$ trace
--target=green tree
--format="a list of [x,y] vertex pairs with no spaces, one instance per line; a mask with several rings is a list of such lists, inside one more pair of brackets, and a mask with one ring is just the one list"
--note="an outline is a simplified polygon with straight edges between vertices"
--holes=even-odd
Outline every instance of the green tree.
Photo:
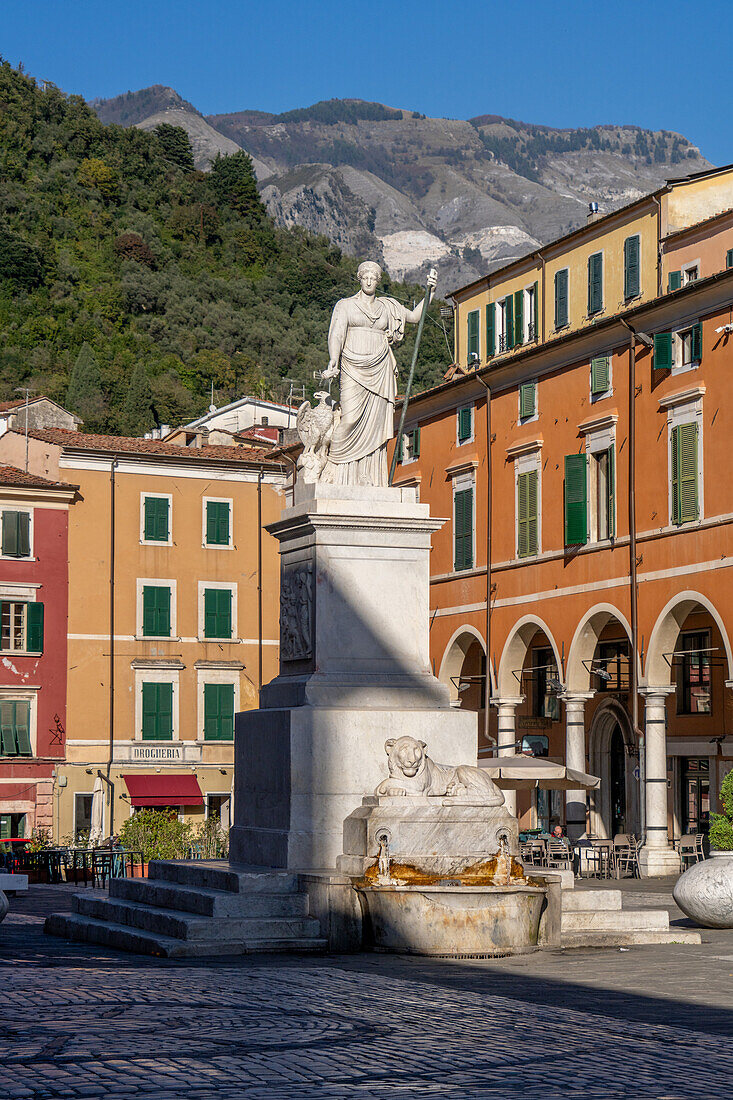
[[245,151],[239,150],[235,154],[224,156],[219,154],[212,164],[210,176],[210,185],[218,201],[229,205],[240,214],[263,217],[266,211],[260,199],[251,158]]
[[185,171],[194,171],[194,161],[192,149],[188,134],[183,127],[162,123],[155,128],[155,133],[161,145],[165,157]]
[[85,341],[80,350],[71,373],[65,399],[67,408],[81,417],[86,431],[99,431],[104,429],[105,406],[100,369],[90,346]]
[[83,160],[77,172],[77,179],[82,186],[97,190],[102,197],[107,200],[115,200],[118,196],[119,181],[117,172],[104,163],[101,159],[93,157]]
[[152,390],[146,369],[142,362],[138,362],[133,370],[125,398],[119,415],[118,424],[119,430],[126,436],[140,436],[151,430],[155,425],[155,415],[153,407],[153,397]]

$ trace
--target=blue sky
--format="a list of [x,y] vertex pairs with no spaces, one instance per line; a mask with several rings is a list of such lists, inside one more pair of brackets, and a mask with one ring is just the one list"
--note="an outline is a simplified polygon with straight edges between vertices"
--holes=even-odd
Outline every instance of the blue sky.
[[357,97],[421,111],[432,116],[466,118],[489,112],[556,126],[586,126],[604,122],[627,123],[682,132],[717,165],[733,161],[733,135],[728,88],[731,70],[731,0],[618,0],[610,5],[579,0],[532,0],[360,3],[349,0],[263,0],[146,0],[3,0],[0,24],[0,54],[14,65],[22,61],[28,73],[88,98],[105,97],[157,83],[170,85],[205,114],[252,108],[277,112],[333,97]]

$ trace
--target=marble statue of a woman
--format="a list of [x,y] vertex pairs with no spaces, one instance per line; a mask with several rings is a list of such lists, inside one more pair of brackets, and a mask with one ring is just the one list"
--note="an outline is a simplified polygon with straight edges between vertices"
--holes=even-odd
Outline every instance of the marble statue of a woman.
[[[387,486],[388,482],[387,445],[394,434],[394,410],[397,392],[397,366],[391,347],[403,339],[405,322],[419,322],[423,302],[411,311],[392,297],[377,297],[375,291],[382,273],[379,264],[370,261],[360,264],[357,273],[361,288],[353,297],[339,300],[334,307],[328,336],[329,364],[322,376],[326,380],[340,375],[340,418],[334,427],[327,464],[321,476],[323,480],[338,484]],[[427,284],[433,289],[436,279],[432,271]]]

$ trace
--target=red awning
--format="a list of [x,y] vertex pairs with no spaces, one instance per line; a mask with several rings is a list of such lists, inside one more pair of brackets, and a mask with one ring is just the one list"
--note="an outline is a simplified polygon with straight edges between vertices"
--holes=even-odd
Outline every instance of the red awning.
[[189,774],[166,775],[162,774],[137,774],[122,776],[128,790],[132,807],[156,807],[204,805],[204,798],[195,775]]

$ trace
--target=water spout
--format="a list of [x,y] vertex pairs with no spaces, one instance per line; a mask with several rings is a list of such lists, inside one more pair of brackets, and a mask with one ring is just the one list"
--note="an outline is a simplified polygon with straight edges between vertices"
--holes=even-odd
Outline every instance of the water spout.
[[389,848],[389,836],[385,833],[379,835],[377,838],[379,846],[378,859],[378,885],[385,885],[391,884],[392,880],[390,872],[390,868],[391,858]]
[[509,850],[508,837],[503,833],[499,838],[500,861],[497,867],[497,879],[500,879],[502,872],[500,871],[501,861],[503,861],[503,874],[504,882],[497,881],[497,885],[509,885],[511,873],[511,858]]

